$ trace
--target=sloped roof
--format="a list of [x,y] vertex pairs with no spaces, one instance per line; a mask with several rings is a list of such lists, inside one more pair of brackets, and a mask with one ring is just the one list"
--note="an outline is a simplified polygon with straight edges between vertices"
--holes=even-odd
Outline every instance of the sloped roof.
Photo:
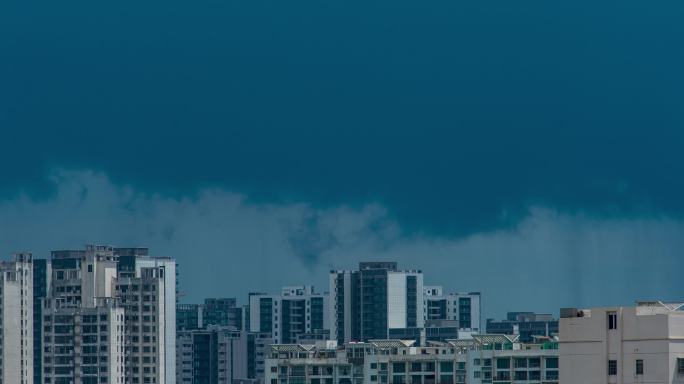
[[472,338],[477,342],[481,344],[498,344],[513,343],[517,341],[519,335],[492,334],[482,334],[478,335],[473,335]]
[[271,346],[271,347],[274,352],[307,352],[313,349],[315,345],[292,344],[276,344]]
[[416,340],[395,340],[389,339],[391,340],[369,340],[368,343],[378,348],[394,348],[409,347],[414,345]]
[[476,341],[472,339],[449,339],[445,341],[450,345],[457,348],[471,348],[475,346],[476,345]]

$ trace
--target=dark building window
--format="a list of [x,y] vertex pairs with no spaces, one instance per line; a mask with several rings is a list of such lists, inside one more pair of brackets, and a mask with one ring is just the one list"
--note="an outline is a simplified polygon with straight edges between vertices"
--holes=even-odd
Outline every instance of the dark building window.
[[609,360],[608,363],[608,375],[617,375],[617,361],[615,360]]
[[644,371],[643,360],[641,359],[637,359],[636,362],[636,375],[643,375]]
[[472,328],[471,317],[471,298],[459,298],[459,328]]
[[407,327],[417,327],[417,280],[416,276],[407,276],[407,288],[406,292],[407,306]]
[[267,332],[271,333],[273,331],[272,327],[273,323],[272,300],[271,298],[260,298],[260,327],[259,332]]
[[608,316],[608,329],[611,330],[617,329],[617,314],[614,312],[609,312],[607,316]]
[[551,358],[546,358],[546,368],[549,369],[557,369],[559,366],[558,358],[556,357],[549,357]]

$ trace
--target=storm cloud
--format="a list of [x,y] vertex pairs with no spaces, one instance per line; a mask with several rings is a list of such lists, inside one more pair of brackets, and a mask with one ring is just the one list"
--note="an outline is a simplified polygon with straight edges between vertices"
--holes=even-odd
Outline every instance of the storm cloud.
[[528,309],[552,311],[561,305],[628,303],[639,297],[675,299],[682,266],[684,203],[684,70],[684,1],[534,1],[282,0],[48,1],[3,0],[0,4],[0,252],[29,249],[44,257],[53,248],[79,247],[88,242],[150,246],[154,252],[179,258],[186,301],[214,295],[242,296],[249,290],[276,290],[282,284],[314,283],[325,287],[328,268],[351,268],[358,260],[397,259],[403,266],[426,270],[428,282],[441,283],[451,289],[484,291],[486,312]]
[[[303,201],[318,209],[378,202],[409,232],[455,237],[514,227],[527,216],[528,206],[548,206],[571,215],[580,212],[612,218],[670,216],[680,218],[684,215],[684,135],[682,49],[684,5],[681,1],[557,2],[351,1],[128,1],[101,3],[78,0],[65,4],[42,0],[40,6],[17,0],[0,3],[0,194],[11,197],[21,190],[40,198],[54,192],[44,176],[54,167],[101,170],[119,184],[130,184],[143,191],[181,198],[212,187],[234,191],[255,202],[281,204]],[[335,241],[309,231],[291,236],[311,256]]]
[[236,296],[244,301],[249,291],[277,290],[281,285],[312,284],[326,291],[328,269],[350,269],[363,260],[397,260],[403,268],[420,268],[426,273],[426,284],[440,284],[451,290],[484,292],[485,316],[501,316],[505,310],[534,310],[554,312],[561,306],[613,304],[628,304],[637,299],[676,299],[680,293],[679,275],[684,265],[684,222],[666,217],[643,219],[601,219],[582,214],[566,215],[544,207],[530,207],[524,219],[512,229],[484,232],[461,238],[450,238],[406,233],[383,206],[371,202],[361,207],[339,206],[320,210],[305,203],[279,204],[252,203],[245,195],[218,189],[201,190],[194,198],[170,198],[114,183],[104,173],[58,169],[52,172],[48,181],[55,189],[54,197],[46,199],[35,199],[23,194],[0,203],[0,251],[5,255],[17,250],[31,250],[38,256],[46,257],[51,249],[82,247],[85,243],[104,243],[125,246],[149,246],[154,254],[174,257],[180,262],[182,301],[197,301],[207,296]]

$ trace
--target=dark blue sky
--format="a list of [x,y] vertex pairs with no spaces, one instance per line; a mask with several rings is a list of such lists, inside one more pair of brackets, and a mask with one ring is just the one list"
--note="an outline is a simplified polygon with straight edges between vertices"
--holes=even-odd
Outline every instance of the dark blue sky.
[[[458,242],[475,236],[513,230],[530,217],[531,207],[543,207],[559,214],[600,222],[673,221],[678,226],[684,212],[684,22],[684,3],[678,1],[551,2],[547,1],[266,1],[260,0],[71,2],[5,0],[0,3],[0,197],[10,209],[20,195],[38,205],[59,200],[60,183],[51,178],[56,170],[86,170],[104,173],[114,189],[124,185],[140,193],[181,201],[186,197],[198,202],[206,189],[236,192],[256,207],[306,204],[313,209],[328,210],[343,206],[358,210],[371,203],[383,207],[382,220],[400,228],[402,242],[420,238]],[[318,255],[336,244],[316,217],[303,218],[304,233],[289,242],[308,266],[323,262]],[[680,232],[675,231],[671,246],[658,241],[669,252],[681,254]],[[18,215],[29,224],[17,223],[26,233],[40,226],[33,217]],[[663,256],[664,268],[682,268],[678,257]],[[676,281],[651,293],[667,295],[676,291]],[[415,264],[440,265],[425,255],[415,255]],[[569,256],[545,255],[556,269],[558,260],[579,255],[570,251]],[[615,293],[604,300],[624,301],[633,299]],[[131,236],[134,241],[155,243],[144,236]],[[106,233],[90,235],[108,243]],[[650,248],[632,257],[649,257]],[[654,244],[653,235],[645,234],[645,242]],[[16,246],[33,248],[29,240]]]

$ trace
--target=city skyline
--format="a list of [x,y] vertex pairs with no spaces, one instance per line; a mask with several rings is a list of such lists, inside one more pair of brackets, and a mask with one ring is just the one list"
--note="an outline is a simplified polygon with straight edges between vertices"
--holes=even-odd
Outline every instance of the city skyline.
[[[330,276],[354,270],[360,264],[372,264],[377,262],[398,264],[396,260],[362,260],[356,264],[348,267],[334,268],[324,271],[322,279],[323,283],[319,285],[310,283],[314,279],[309,275],[309,280],[293,281],[271,288],[275,283],[264,286],[253,285],[242,295],[219,289],[211,291],[207,295],[197,294],[189,295],[183,283],[183,267],[176,259],[171,257],[178,269],[178,294],[177,298],[178,304],[202,305],[207,300],[217,299],[224,300],[235,300],[235,304],[239,306],[250,306],[250,298],[254,295],[263,295],[267,297],[277,296],[287,287],[312,289],[317,294],[330,294]],[[562,307],[583,307],[572,303],[542,309],[536,300],[528,298],[520,306],[513,300],[508,300],[506,305],[490,304],[490,300],[481,289],[461,289],[452,287],[431,277],[429,273],[425,273],[425,281],[421,281],[421,285],[428,289],[436,288],[440,290],[439,296],[446,295],[466,295],[473,294],[485,296],[484,305],[478,309],[482,329],[484,332],[487,320],[498,321],[504,319],[512,313],[531,313],[548,314],[557,318]],[[49,262],[52,254],[67,254],[84,252],[85,248],[102,246],[117,249],[143,250],[146,256],[149,251],[150,247],[135,245],[122,248],[109,244],[84,244],[83,247],[52,249],[46,258],[28,251],[13,252],[9,257],[0,257],[0,261],[11,261],[16,255],[25,253],[33,255],[34,261],[44,260]],[[623,303],[604,303],[603,305],[627,306],[637,302],[655,300],[675,302],[676,300],[671,300],[658,297],[635,297],[630,301]],[[400,263],[399,271],[410,271],[419,272],[422,276],[425,271],[421,268]],[[169,256],[159,254],[155,254],[155,258],[169,258]],[[498,294],[502,297],[507,298],[504,292]],[[430,296],[425,296],[426,300]]]
[[528,297],[536,297],[533,311],[550,312],[561,306],[627,305],[638,299],[678,300],[684,248],[684,140],[682,100],[684,57],[678,47],[684,30],[683,2],[524,2],[380,1],[372,4],[340,0],[329,2],[228,1],[188,2],[182,0],[102,3],[5,0],[0,11],[0,255],[26,249],[43,256],[52,249],[81,247],[85,243],[141,244],[179,260],[187,296],[192,302],[211,295],[244,297],[251,290],[306,283],[324,288],[328,269],[349,268],[364,260],[395,260],[408,267],[419,267],[448,290],[478,290],[487,298],[486,316],[503,317],[505,308],[525,308]]
[[386,0],[115,0],[0,0],[0,384],[684,384],[684,55],[684,1]]

